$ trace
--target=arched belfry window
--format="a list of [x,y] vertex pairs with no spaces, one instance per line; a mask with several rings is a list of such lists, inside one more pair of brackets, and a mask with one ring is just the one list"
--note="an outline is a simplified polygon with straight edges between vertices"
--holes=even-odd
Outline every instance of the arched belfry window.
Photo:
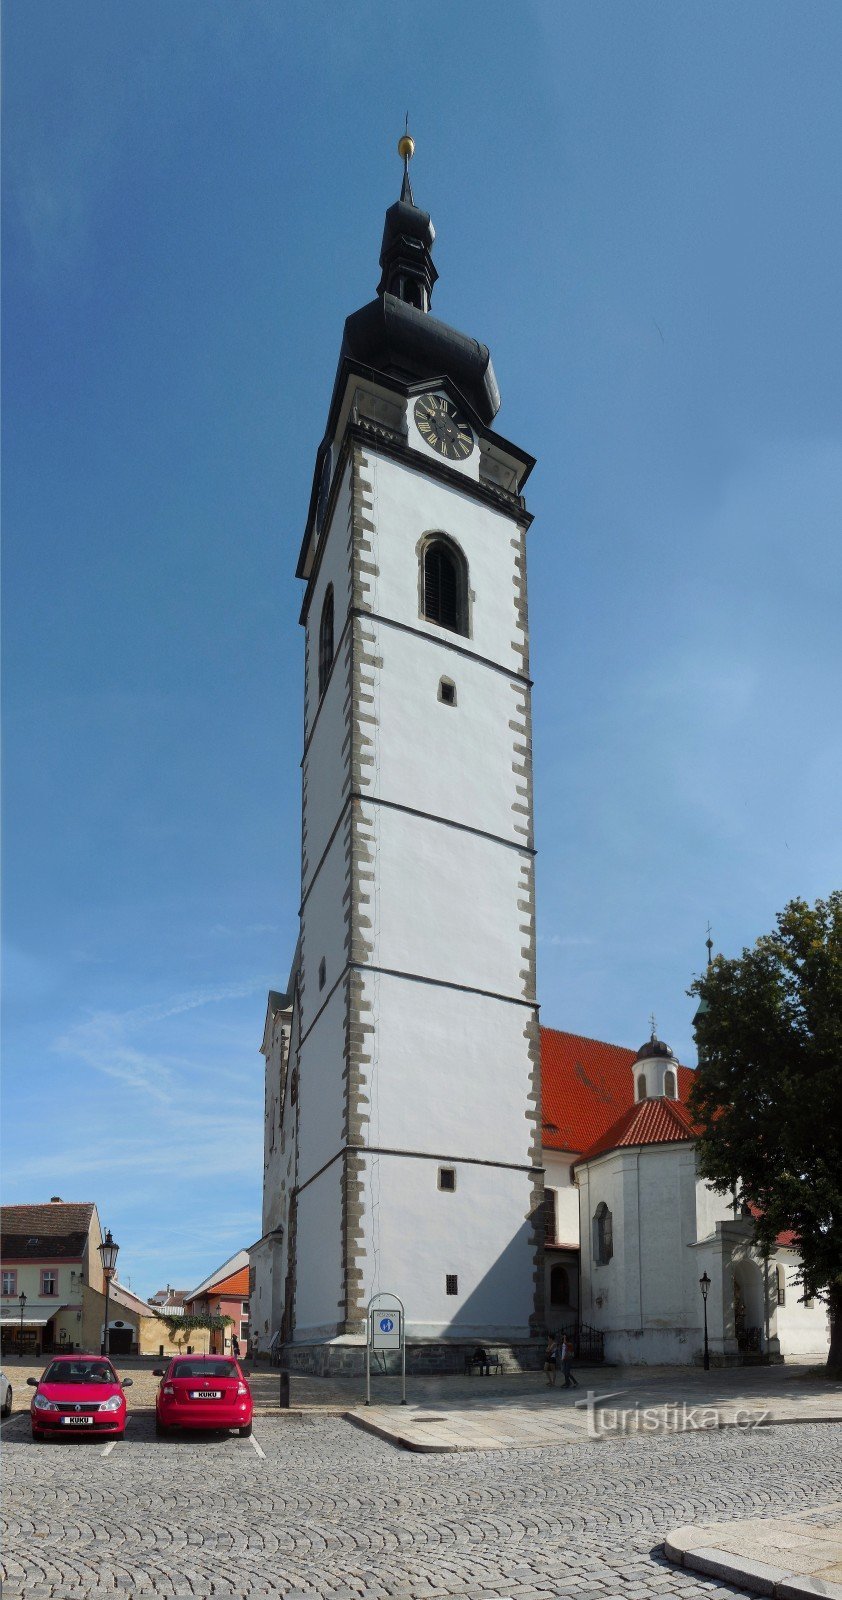
[[463,634],[468,634],[467,601],[467,569],[463,556],[454,543],[443,535],[436,535],[424,544],[422,555],[421,594],[422,614],[426,619],[452,631]]
[[677,1099],[677,1086],[675,1074],[670,1070],[665,1074],[664,1083],[664,1096],[671,1099]]
[[637,1092],[638,1102],[647,1098],[647,1086],[645,1074],[640,1074],[637,1079]]
[[605,1202],[600,1202],[596,1209],[593,1220],[593,1251],[595,1262],[602,1264],[608,1264],[613,1256],[613,1238],[612,1215]]
[[333,588],[330,584],[326,591],[323,603],[319,631],[319,649],[318,666],[319,696],[322,696],[326,687],[334,656],[334,611]]

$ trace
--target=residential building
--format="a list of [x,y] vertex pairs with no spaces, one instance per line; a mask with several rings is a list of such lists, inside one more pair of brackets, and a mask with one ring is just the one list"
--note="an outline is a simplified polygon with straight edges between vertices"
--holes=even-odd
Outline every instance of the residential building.
[[94,1202],[65,1202],[56,1195],[47,1203],[7,1205],[0,1208],[0,1315],[4,1347],[16,1349],[22,1340],[24,1350],[37,1355],[63,1348],[79,1348],[82,1342],[83,1299],[86,1286],[102,1293],[104,1281],[98,1247],[102,1239],[99,1217]]
[[217,1353],[231,1352],[234,1335],[239,1340],[242,1355],[246,1353],[249,1343],[249,1252],[243,1248],[230,1258],[185,1297],[184,1312],[188,1317],[194,1315],[230,1318],[230,1322],[222,1329],[212,1329],[210,1336],[210,1349]]

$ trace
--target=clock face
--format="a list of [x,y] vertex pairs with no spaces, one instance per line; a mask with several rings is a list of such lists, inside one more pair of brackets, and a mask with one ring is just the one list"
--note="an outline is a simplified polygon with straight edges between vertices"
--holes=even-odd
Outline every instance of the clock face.
[[474,447],[473,433],[456,406],[448,399],[437,395],[427,394],[418,398],[414,410],[415,422],[422,437],[439,454],[452,460],[463,461],[471,454]]

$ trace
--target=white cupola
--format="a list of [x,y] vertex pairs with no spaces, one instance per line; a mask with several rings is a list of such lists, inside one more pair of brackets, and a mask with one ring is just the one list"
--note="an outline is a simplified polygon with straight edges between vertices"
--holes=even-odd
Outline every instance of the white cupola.
[[653,1023],[651,1036],[638,1050],[633,1064],[635,1104],[647,1099],[662,1097],[673,1100],[678,1098],[678,1063],[669,1045],[657,1038]]

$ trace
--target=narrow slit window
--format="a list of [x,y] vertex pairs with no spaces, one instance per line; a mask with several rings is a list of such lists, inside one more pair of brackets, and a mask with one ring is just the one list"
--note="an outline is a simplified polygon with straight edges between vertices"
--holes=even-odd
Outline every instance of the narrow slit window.
[[440,1167],[438,1171],[438,1186],[440,1190],[452,1192],[455,1191],[456,1183],[456,1173],[454,1168],[450,1167]]
[[446,1295],[458,1295],[458,1274],[446,1274]]
[[319,645],[318,668],[319,698],[323,695],[326,688],[334,656],[334,610],[333,587],[329,584],[324,598],[319,629]]
[[324,989],[326,981],[326,961],[323,956],[319,964],[318,975],[319,987],[320,991]]
[[443,677],[440,681],[438,695],[439,700],[444,704],[450,706],[455,706],[457,702],[456,687],[452,680]]

